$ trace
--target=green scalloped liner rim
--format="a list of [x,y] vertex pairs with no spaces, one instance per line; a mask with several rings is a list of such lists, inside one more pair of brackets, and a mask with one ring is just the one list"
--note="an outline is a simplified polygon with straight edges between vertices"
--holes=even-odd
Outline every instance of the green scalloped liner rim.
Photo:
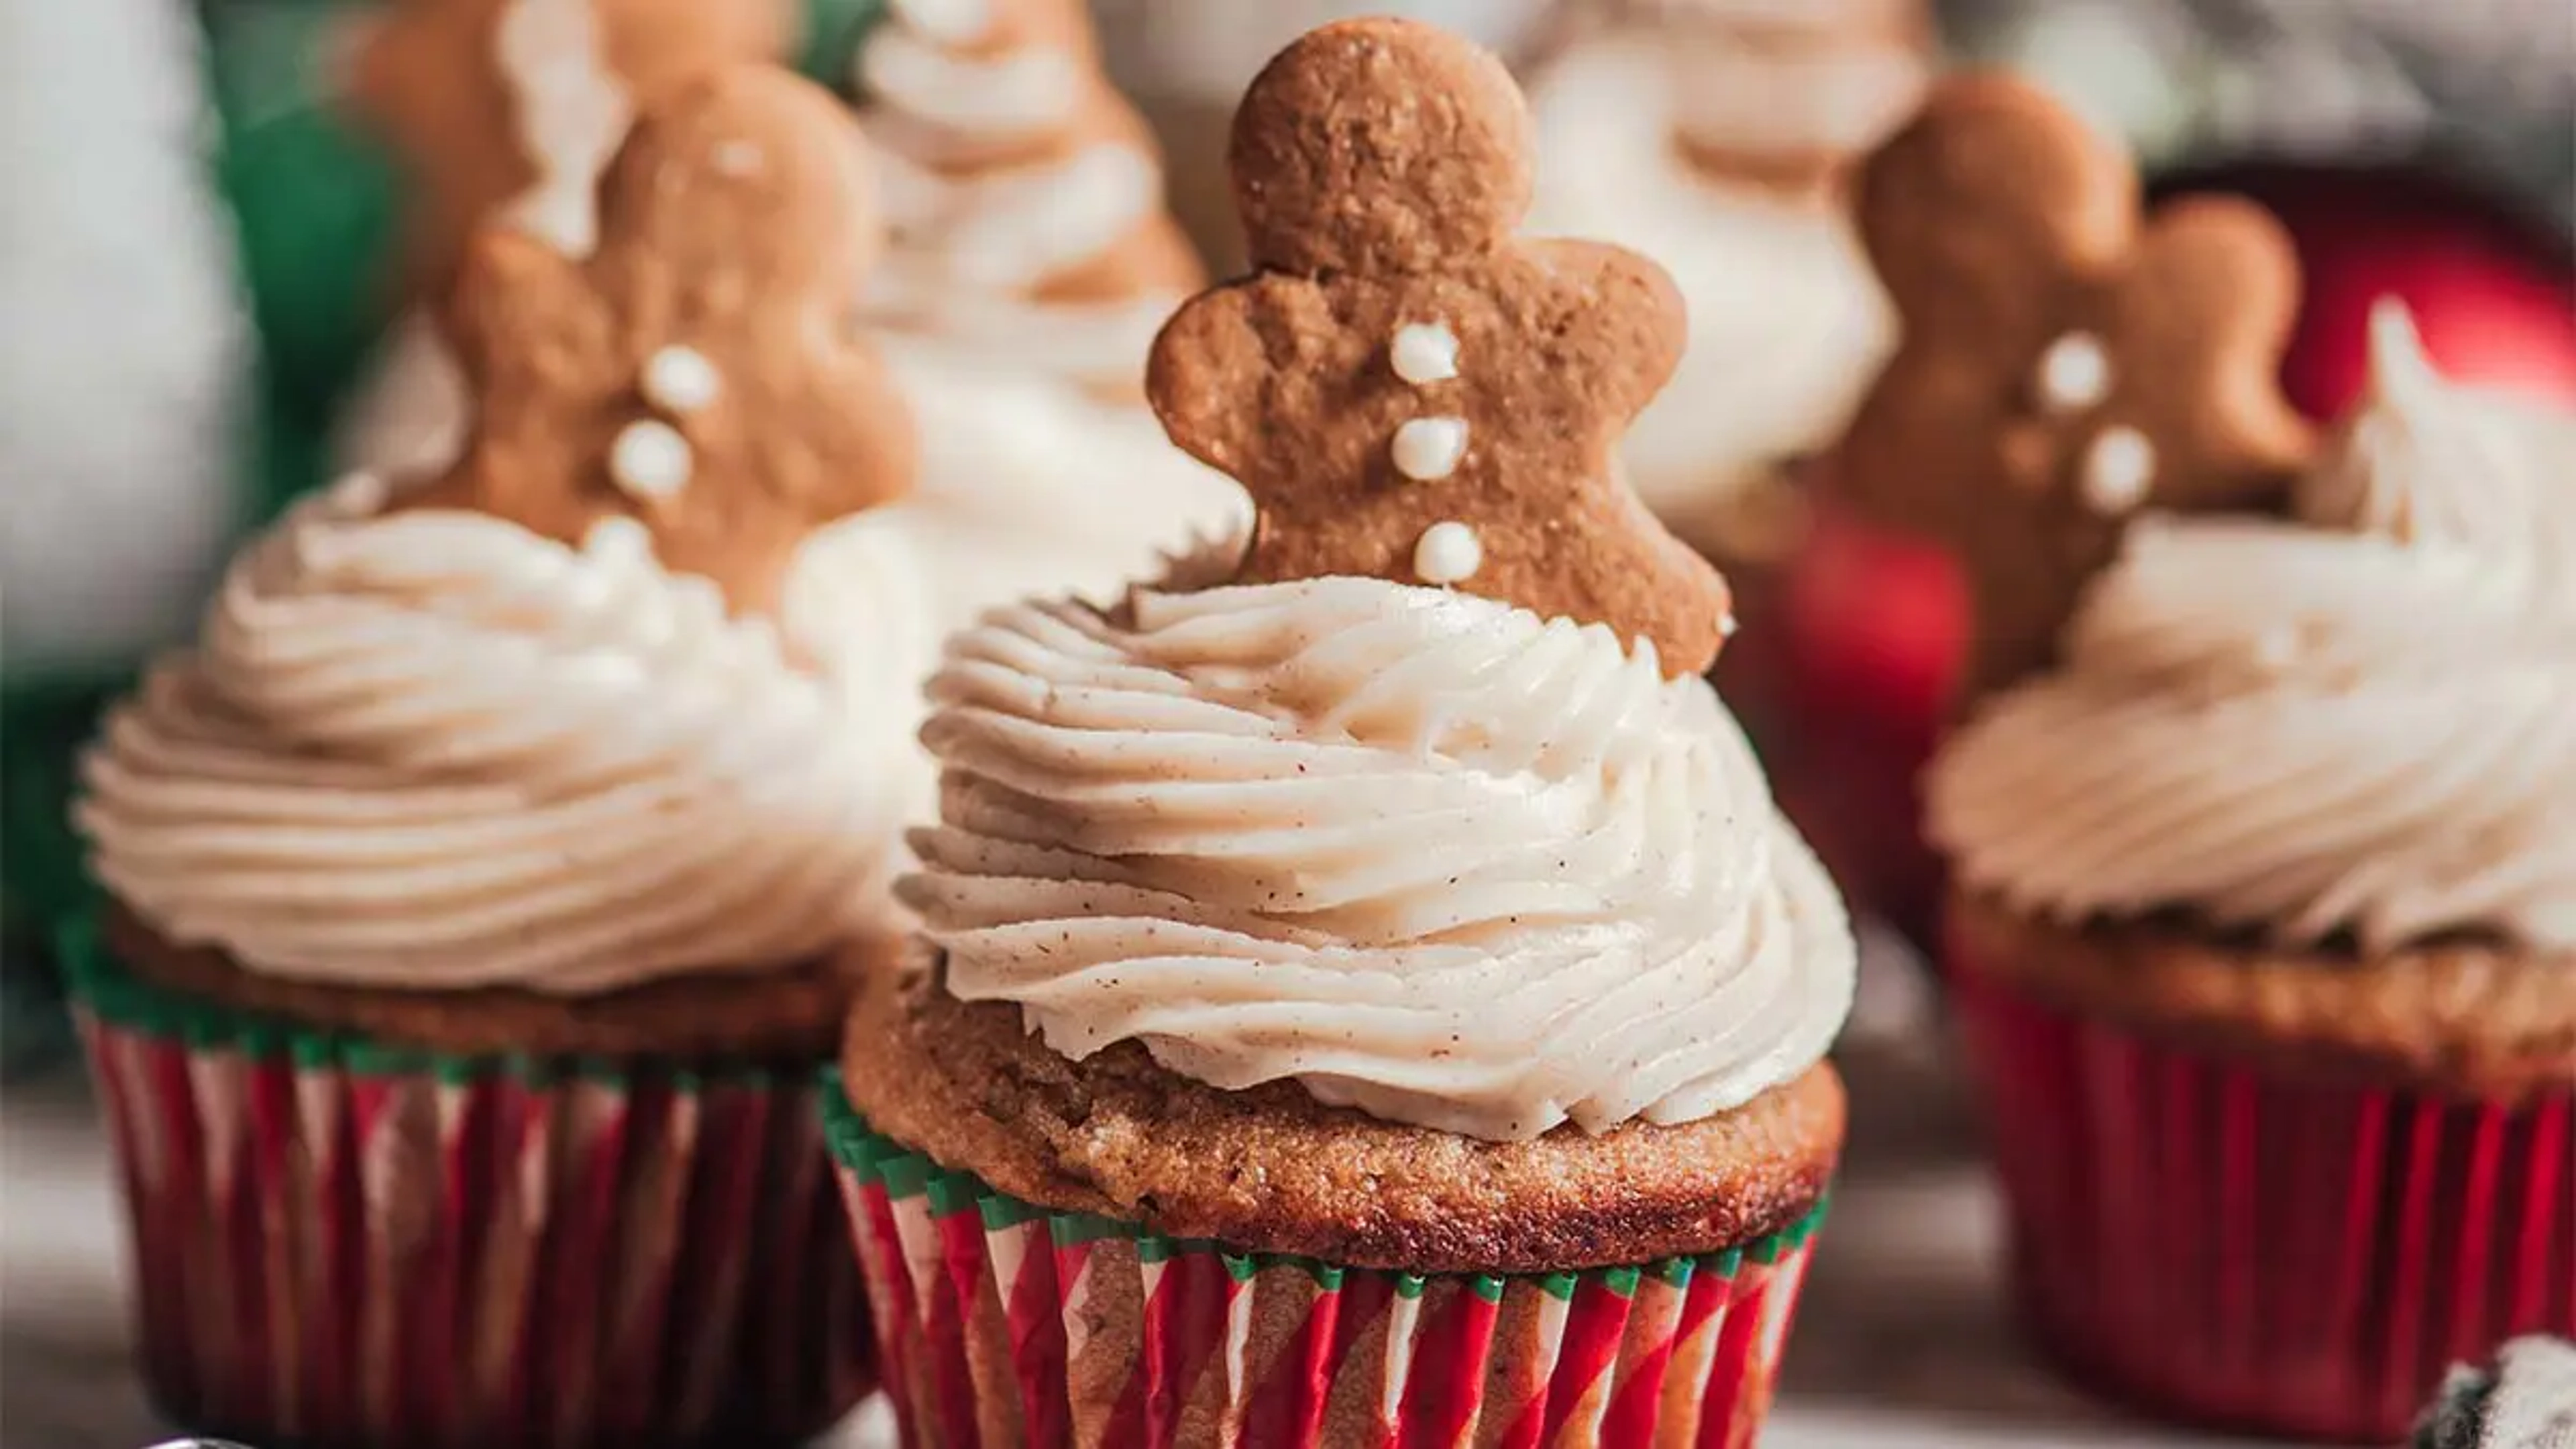
[[[881,1183],[894,1198],[925,1197],[935,1218],[975,1211],[988,1231],[1043,1222],[1053,1243],[1062,1247],[1106,1240],[1131,1242],[1140,1262],[1166,1262],[1191,1253],[1216,1253],[1230,1278],[1241,1283],[1267,1268],[1286,1267],[1303,1272],[1325,1291],[1337,1290],[1349,1274],[1384,1271],[1346,1267],[1304,1255],[1246,1252],[1209,1240],[1163,1236],[1134,1223],[1096,1214],[1050,1211],[998,1192],[970,1174],[946,1170],[897,1141],[877,1133],[846,1099],[836,1069],[822,1072],[822,1107],[826,1137],[836,1160],[862,1183]],[[1591,1270],[1524,1275],[1387,1273],[1399,1298],[1420,1298],[1435,1278],[1451,1278],[1482,1299],[1497,1303],[1515,1275],[1553,1297],[1567,1301],[1587,1279],[1619,1297],[1632,1297],[1648,1278],[1679,1289],[1704,1272],[1732,1279],[1748,1261],[1769,1266],[1812,1240],[1831,1206],[1829,1193],[1795,1224],[1759,1239],[1715,1252]]]
[[260,1058],[289,1058],[298,1069],[334,1071],[367,1078],[428,1077],[453,1085],[504,1077],[532,1087],[580,1083],[624,1087],[648,1067],[654,1084],[692,1093],[714,1089],[805,1089],[813,1080],[805,1070],[745,1062],[694,1062],[680,1066],[630,1058],[512,1053],[449,1054],[392,1043],[352,1032],[318,1027],[154,985],[132,972],[107,948],[94,918],[81,918],[57,928],[55,940],[66,986],[74,1006],[113,1028],[182,1044],[192,1051],[219,1051]]

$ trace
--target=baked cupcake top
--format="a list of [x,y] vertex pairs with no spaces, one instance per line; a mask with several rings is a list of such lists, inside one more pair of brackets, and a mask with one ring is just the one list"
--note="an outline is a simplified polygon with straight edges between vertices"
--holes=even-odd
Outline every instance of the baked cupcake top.
[[1616,248],[1513,239],[1528,192],[1527,123],[1500,63],[1451,36],[1398,21],[1326,26],[1282,53],[1252,86],[1233,133],[1236,183],[1259,272],[1194,299],[1158,339],[1147,388],[1175,442],[1245,481],[1261,516],[1232,581],[1137,590],[1118,610],[1035,604],[999,612],[952,642],[924,737],[944,767],[940,825],[914,838],[925,867],[903,884],[958,998],[1016,1003],[1053,1049],[1075,1059],[1136,1040],[1166,1069],[1224,1089],[1293,1078],[1321,1101],[1479,1138],[1526,1140],[1569,1120],[1588,1130],[1699,1119],[1795,1079],[1819,1058],[1849,1006],[1855,952],[1839,899],[1773,805],[1744,739],[1702,677],[1729,625],[1722,582],[1637,507],[1609,467],[1618,432],[1670,373],[1680,344],[1679,304],[1654,266]]
[[685,90],[639,124],[603,185],[599,245],[579,261],[514,231],[487,231],[470,254],[453,302],[457,346],[477,387],[477,428],[446,474],[398,495],[364,478],[303,505],[234,563],[195,648],[160,662],[87,759],[80,815],[101,880],[174,943],[218,946],[247,970],[356,987],[596,993],[671,974],[777,968],[805,960],[877,916],[899,825],[903,709],[923,657],[898,626],[848,608],[853,587],[919,588],[880,572],[861,585],[809,566],[818,546],[909,486],[912,430],[880,365],[837,324],[854,301],[867,252],[867,193],[846,117],[826,93],[780,71],[728,70]]
[[1839,172],[1899,124],[1927,84],[1929,25],[1919,6],[1904,0],[1848,0],[1790,7],[1774,0],[1696,0],[1627,8],[1570,36],[1541,67],[1529,91],[1542,151],[1534,221],[1546,233],[1607,237],[1657,258],[1688,301],[1692,339],[1673,381],[1623,440],[1620,453],[1642,498],[1687,538],[1736,553],[1778,546],[1765,535],[1760,486],[1788,461],[1823,449],[1840,430],[1894,337],[1893,316],[1835,194]]
[[1995,699],[1945,749],[1929,780],[1929,826],[1967,884],[2031,913],[2069,922],[2179,909],[2295,947],[2347,940],[2372,955],[2462,933],[2559,953],[2576,940],[2576,726],[2567,661],[2576,657],[2576,497],[2563,480],[2576,455],[2576,419],[2507,395],[2450,385],[2429,367],[2403,311],[2388,303],[2374,319],[2371,387],[2291,492],[2290,518],[2140,516],[2067,627],[2059,668]]

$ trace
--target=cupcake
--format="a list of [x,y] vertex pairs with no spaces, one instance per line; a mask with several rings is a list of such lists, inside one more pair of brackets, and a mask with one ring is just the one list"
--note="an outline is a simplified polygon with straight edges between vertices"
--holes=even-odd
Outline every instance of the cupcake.
[[1960,539],[1984,609],[1979,701],[1930,769],[1928,830],[1950,863],[1949,962],[2010,1205],[2019,1296],[2038,1341],[2086,1383],[2157,1413],[2283,1435],[2392,1443],[2453,1361],[2483,1357],[2514,1334],[2576,1330],[2576,856],[2560,822],[2576,799],[2576,718],[2558,703],[2576,647],[2576,516],[2554,474],[2576,450],[2576,419],[2443,382],[2423,359],[2402,311],[2377,317],[2371,390],[2321,443],[2310,438],[2274,391],[2274,366],[2298,296],[2287,239],[2250,205],[2194,200],[2139,220],[2132,178],[2063,112],[2015,83],[1960,81],[1870,165],[1862,214],[1908,323],[1905,345],[1854,427],[1854,474],[1983,530]]
[[860,49],[855,79],[868,102],[860,112],[886,200],[892,242],[863,307],[923,425],[922,486],[910,506],[944,532],[972,539],[933,574],[961,627],[988,606],[1061,589],[1107,598],[1198,534],[1238,534],[1244,507],[1239,488],[1169,445],[1137,391],[1148,346],[1165,317],[1205,280],[1198,260],[1164,203],[1161,161],[1146,125],[1101,70],[1092,18],[1081,0],[1013,0],[971,7],[898,0]]
[[1680,0],[1652,6],[1593,6],[1599,18],[1572,31],[1535,72],[1530,96],[1542,153],[1534,224],[1552,234],[1598,236],[1646,252],[1670,270],[1689,307],[1692,343],[1672,383],[1624,439],[1620,455],[1640,496],[1682,537],[1728,566],[1779,562],[1795,543],[1803,511],[1792,480],[1796,465],[1837,437],[1892,342],[1892,316],[1841,207],[1840,175],[1908,116],[1929,77],[1931,22],[1918,0],[1841,0],[1793,6],[1774,0]]
[[1232,162],[1257,272],[1189,302],[1157,340],[1147,387],[1176,444],[1243,479],[1261,513],[1250,540],[1108,607],[1032,602],[997,611],[950,642],[923,737],[943,766],[939,824],[914,836],[922,866],[898,889],[924,923],[911,970],[869,976],[850,1017],[833,1138],[898,1414],[910,1443],[1082,1443],[1683,1442],[1748,1445],[1759,1428],[1842,1134],[1842,1089],[1822,1056],[1850,1004],[1855,947],[1832,885],[1774,808],[1747,744],[1702,676],[1728,626],[1723,584],[1636,505],[1608,467],[1618,432],[1669,375],[1683,339],[1676,297],[1653,265],[1606,245],[1517,241],[1530,164],[1519,96],[1493,57],[1428,26],[1377,19],[1326,26],[1290,46],[1255,80],[1233,127]]
[[557,1445],[787,1442],[821,1430],[855,1402],[870,1376],[859,1284],[830,1186],[813,1075],[840,1035],[848,962],[887,955],[913,671],[893,622],[824,608],[847,587],[813,575],[821,526],[899,495],[911,476],[911,427],[878,361],[831,326],[859,289],[867,204],[845,115],[829,95],[781,71],[721,71],[647,113],[603,182],[597,247],[578,262],[514,231],[487,232],[461,269],[450,315],[477,401],[475,428],[455,466],[399,493],[364,475],[298,508],[232,565],[194,647],[158,662],[86,758],[77,820],[110,906],[72,945],[79,1012],[131,1209],[143,1377],[180,1423],[256,1443]]

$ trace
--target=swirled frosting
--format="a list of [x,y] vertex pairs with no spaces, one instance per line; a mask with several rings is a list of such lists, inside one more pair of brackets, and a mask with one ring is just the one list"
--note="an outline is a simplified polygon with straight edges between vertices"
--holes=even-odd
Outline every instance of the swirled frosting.
[[1748,497],[1784,460],[1821,449],[1839,432],[1895,337],[1893,319],[1881,288],[1845,219],[1826,207],[1785,205],[1760,193],[1715,185],[1688,165],[1672,142],[1679,85],[1667,47],[1652,36],[1615,33],[1587,41],[1558,59],[1530,88],[1541,148],[1533,229],[1548,234],[1607,238],[1650,256],[1666,268],[1687,300],[1690,342],[1674,379],[1642,414],[1622,444],[1622,456],[1640,497],[1683,536],[1705,546],[1745,547],[1728,536]]
[[664,572],[640,526],[614,519],[573,549],[482,514],[382,510],[382,489],[361,481],[306,504],[234,563],[194,650],[158,663],[86,759],[78,817],[105,885],[172,940],[220,947],[249,970],[352,986],[440,989],[501,986],[580,995],[677,973],[760,970],[794,964],[880,915],[900,824],[908,714],[879,719],[870,706],[906,695],[930,653],[909,629],[809,629],[810,616],[854,608],[842,570],[867,551],[873,584],[909,603],[904,554],[847,525],[808,544],[835,565],[824,579],[803,564],[788,583],[783,625],[731,616],[711,581]]
[[1295,1078],[1322,1100],[1396,1120],[1494,1139],[1527,1139],[1568,1120],[1596,1133],[1631,1119],[1684,1122],[1746,1102],[1817,1061],[1848,1010],[1855,950],[1841,903],[1813,857],[1777,813],[1743,735],[1703,681],[1666,682],[1650,651],[1631,656],[1612,634],[1464,595],[1363,578],[1139,593],[1114,615],[1072,604],[1004,609],[951,641],[923,737],[944,767],[940,825],[913,838],[924,865],[898,888],[946,956],[948,988],[964,999],[1015,1002],[1052,1048],[1077,1059],[1133,1038],[1168,1068],[1227,1090]]
[[[867,311],[876,322],[980,350],[991,364],[1042,371],[1094,388],[1133,391],[1155,333],[1183,297],[1165,289],[1078,298],[1046,295],[1052,283],[1103,262],[1164,204],[1161,167],[1140,132],[1110,127],[1087,141],[1104,98],[1093,58],[1060,45],[1039,43],[990,55],[968,55],[958,46],[979,36],[990,14],[978,9],[957,20],[935,5],[900,3],[860,52],[859,80],[873,101],[865,120],[894,244],[871,278]],[[1046,159],[976,167],[960,163],[1021,152]]]
[[2576,497],[2576,418],[2442,381],[2422,358],[2405,315],[2390,306],[2375,319],[2372,388],[2295,498],[2295,520],[2142,518],[2069,627],[2063,671],[1999,698],[1949,746],[1930,778],[1930,827],[1967,881],[2032,912],[2069,920],[2182,908],[2295,945],[2348,937],[2374,954],[2455,931],[2489,933],[2551,951],[2576,941]]

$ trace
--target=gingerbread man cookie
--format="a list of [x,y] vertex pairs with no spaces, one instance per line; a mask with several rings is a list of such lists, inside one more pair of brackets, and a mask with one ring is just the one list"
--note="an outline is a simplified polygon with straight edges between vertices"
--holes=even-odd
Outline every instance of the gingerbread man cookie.
[[2187,198],[2143,220],[2135,167],[2040,90],[2003,76],[1966,76],[1939,85],[1920,114],[1864,163],[1855,206],[1865,245],[1901,315],[1904,341],[1863,402],[1833,464],[1838,484],[1872,513],[1939,538],[1962,553],[1979,609],[1975,688],[1990,691],[2045,665],[2084,584],[2114,555],[2125,520],[2139,512],[2276,509],[2316,446],[2312,431],[2281,394],[2275,379],[2300,296],[2295,253],[2276,221],[2254,205],[2226,198]]
[[471,235],[501,214],[574,253],[587,250],[595,226],[589,205],[597,179],[634,117],[690,81],[727,65],[783,57],[796,24],[795,0],[394,0],[364,35],[350,81],[351,99],[361,115],[394,143],[416,184],[412,245],[415,265],[433,292],[443,290]]
[[911,485],[916,449],[910,421],[888,373],[846,325],[877,237],[857,141],[846,114],[828,93],[784,71],[744,66],[703,79],[639,122],[602,184],[600,245],[582,260],[505,227],[486,231],[466,257],[448,319],[477,406],[474,431],[458,464],[418,496],[415,506],[479,509],[571,543],[605,515],[631,515],[648,526],[664,564],[718,580],[739,609],[766,608],[799,542],[819,524],[894,499]]
[[1239,577],[1251,583],[1348,574],[1455,587],[1556,616],[1608,624],[1630,643],[1649,641],[1674,677],[1705,671],[1731,625],[1724,581],[1650,517],[1613,470],[1617,439],[1676,367],[1683,341],[1681,302],[1659,267],[1616,246],[1515,238],[1533,183],[1529,123],[1510,77],[1497,59],[1459,38],[1417,23],[1375,19],[1331,24],[1291,44],[1254,81],[1233,125],[1231,159],[1237,203],[1257,272],[1193,298],[1163,329],[1150,356],[1147,392],[1175,444],[1245,484],[1260,515]]

